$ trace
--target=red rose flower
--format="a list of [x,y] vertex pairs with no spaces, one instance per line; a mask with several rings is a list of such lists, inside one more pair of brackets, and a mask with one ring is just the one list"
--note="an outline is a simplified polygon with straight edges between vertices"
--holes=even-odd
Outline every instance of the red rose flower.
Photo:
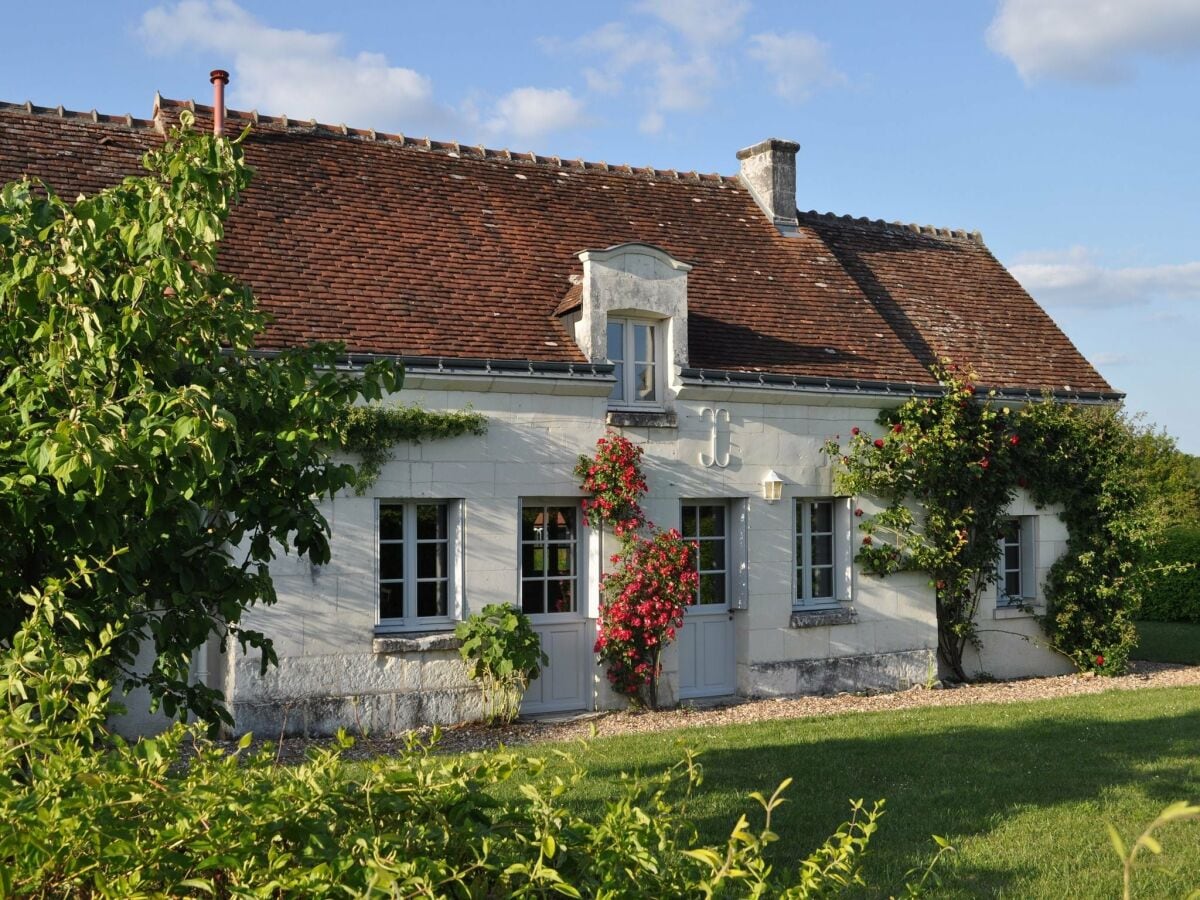
[[902,432],[904,427],[902,423],[896,423],[892,428],[892,432],[898,434]]
[[862,544],[866,546],[870,546],[874,543],[872,537],[868,535],[863,538]]
[[854,511],[854,515],[857,517],[861,517],[864,513],[863,509],[857,507]]
[[873,442],[875,447],[881,449],[884,447],[884,443],[883,439],[877,439]]
[[851,434],[855,436],[856,436],[860,433],[860,429],[856,426],[851,428]]
[[1105,663],[1105,658],[1102,654],[1098,654],[1095,659],[1096,667],[1103,667]]
[[1010,445],[1014,446],[1018,445],[1019,441],[1019,437],[1017,434],[1013,434],[1009,440]]
[[989,467],[990,463],[989,459],[985,457],[979,461],[979,464],[982,469],[986,469]]

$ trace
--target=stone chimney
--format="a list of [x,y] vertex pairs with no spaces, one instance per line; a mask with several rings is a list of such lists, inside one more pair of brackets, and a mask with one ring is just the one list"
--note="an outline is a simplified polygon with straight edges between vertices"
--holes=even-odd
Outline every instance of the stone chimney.
[[796,154],[800,146],[795,142],[772,138],[738,151],[737,156],[740,162],[740,178],[751,195],[772,223],[786,236],[795,236],[798,232],[796,205]]

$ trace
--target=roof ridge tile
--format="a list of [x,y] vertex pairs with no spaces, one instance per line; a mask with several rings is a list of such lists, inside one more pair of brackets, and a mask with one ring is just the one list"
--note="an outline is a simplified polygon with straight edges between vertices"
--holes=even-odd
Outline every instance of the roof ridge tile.
[[848,214],[838,214],[831,212],[821,212],[811,208],[808,212],[798,211],[799,217],[816,218],[839,224],[862,225],[869,225],[889,230],[906,231],[922,235],[968,241],[975,244],[984,245],[982,233],[977,230],[955,229],[915,223],[906,223],[898,220],[888,221],[863,216],[856,218]]

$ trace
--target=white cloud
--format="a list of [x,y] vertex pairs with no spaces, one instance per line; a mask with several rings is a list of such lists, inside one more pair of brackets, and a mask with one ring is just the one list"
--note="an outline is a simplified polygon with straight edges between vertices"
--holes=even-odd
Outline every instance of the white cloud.
[[523,87],[511,91],[497,102],[495,115],[487,124],[488,130],[497,134],[505,134],[517,138],[537,138],[549,132],[577,126],[584,122],[583,103],[566,89],[544,89],[533,87]]
[[490,139],[538,137],[556,129],[576,125],[582,121],[582,103],[566,91],[525,87],[514,90],[499,99],[490,113],[482,116],[470,99],[457,108],[436,101],[430,78],[409,68],[393,65],[383,54],[346,51],[342,34],[276,28],[260,20],[232,0],[185,0],[152,8],[143,15],[139,33],[149,52],[163,55],[195,50],[232,58],[233,75],[228,94],[229,106],[308,119],[417,134],[433,133],[465,138],[470,134],[487,135]]
[[1136,361],[1136,357],[1129,354],[1117,352],[1100,352],[1091,354],[1090,361],[1094,366],[1108,368],[1127,365]]
[[847,78],[830,63],[829,45],[810,34],[802,32],[789,32],[784,34],[764,33],[750,37],[749,56],[762,64],[774,80],[773,89],[779,96],[792,101],[805,101],[816,89],[844,84]]
[[1139,55],[1200,54],[1200,4],[1195,0],[1002,0],[998,11],[987,32],[987,44],[996,52],[1010,59],[1027,82],[1046,76],[1094,82],[1111,82],[1130,76],[1132,60]]
[[745,0],[643,0],[635,9],[658,19],[679,33],[691,44],[702,46],[731,42],[740,36],[742,19],[749,10],[750,4]]
[[1200,261],[1144,267],[1107,268],[1098,264],[1086,248],[1077,247],[1065,252],[1043,252],[1022,254],[1009,268],[1013,275],[1034,297],[1047,306],[1108,308],[1143,305],[1155,301],[1200,301]]
[[267,25],[230,0],[184,0],[178,4],[153,7],[142,16],[140,34],[149,50],[163,55],[188,50],[232,54],[234,74],[229,91],[229,105],[297,117],[408,130],[450,117],[433,103],[432,81],[412,69],[390,65],[384,56],[374,53],[346,54],[341,35],[282,29]]

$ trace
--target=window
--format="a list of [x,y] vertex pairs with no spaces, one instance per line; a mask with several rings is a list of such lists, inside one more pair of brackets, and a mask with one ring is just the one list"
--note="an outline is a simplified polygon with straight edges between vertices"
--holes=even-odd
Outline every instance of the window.
[[682,509],[682,537],[696,544],[696,567],[699,577],[696,600],[697,607],[723,605],[729,601],[729,564],[727,508],[724,504],[683,504]]
[[796,500],[796,605],[807,607],[837,606],[835,547],[835,500]]
[[448,622],[455,614],[453,566],[453,519],[457,520],[456,505],[448,502],[404,502],[382,501],[378,510],[378,527],[379,623],[394,625],[428,625]]
[[526,501],[521,509],[520,566],[521,607],[524,613],[531,615],[550,613],[575,613],[577,608],[577,538],[575,505],[554,505]]
[[998,595],[997,606],[1019,606],[1031,603],[1036,599],[1036,583],[1033,533],[1035,526],[1035,516],[1022,516],[1008,519],[1002,524],[999,541],[1000,559],[997,572]]
[[610,403],[621,406],[659,405],[661,401],[658,372],[658,326],[644,320],[609,317],[607,324],[607,337],[608,359],[613,364],[616,383],[610,396]]

